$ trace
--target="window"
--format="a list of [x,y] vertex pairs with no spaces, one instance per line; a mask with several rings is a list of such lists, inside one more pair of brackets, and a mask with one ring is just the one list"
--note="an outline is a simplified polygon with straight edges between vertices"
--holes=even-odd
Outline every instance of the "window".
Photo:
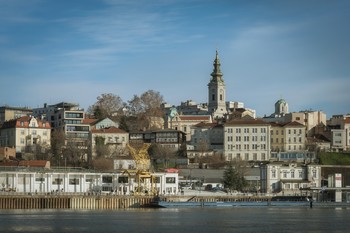
[[287,172],[285,171],[283,171],[283,178],[287,178]]
[[293,169],[291,172],[291,178],[294,178],[295,177],[295,173]]
[[174,183],[176,182],[176,178],[174,177],[166,177],[166,183],[170,184],[169,183],[175,184]]
[[120,176],[122,177],[118,177],[118,183],[128,183],[128,177],[126,177]]
[[212,94],[212,101],[215,101],[215,94]]
[[253,160],[255,160],[256,162],[257,158],[257,153],[253,153]]
[[272,170],[271,176],[273,177],[271,178],[276,178],[276,170]]
[[61,178],[55,178],[54,180],[53,178],[52,184],[55,185],[59,185],[63,184],[63,179]]
[[247,153],[245,153],[245,160],[249,160],[249,154]]
[[261,158],[262,160],[266,160],[266,156],[265,153],[262,153]]
[[112,187],[104,186],[102,187],[102,191],[111,192],[112,191]]
[[112,183],[112,176],[103,176],[102,179],[102,183]]
[[73,179],[69,179],[69,184],[72,185],[79,185],[79,179],[77,178],[71,178]]
[[35,178],[35,181],[38,182],[45,182],[45,178],[41,177],[37,178]]

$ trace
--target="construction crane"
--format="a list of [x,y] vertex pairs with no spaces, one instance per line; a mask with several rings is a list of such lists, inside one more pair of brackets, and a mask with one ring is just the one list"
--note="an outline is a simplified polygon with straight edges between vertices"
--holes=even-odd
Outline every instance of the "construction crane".
[[148,153],[148,149],[152,145],[148,143],[144,143],[140,149],[138,150],[127,143],[128,148],[132,157],[135,162],[136,166],[136,169],[132,170],[126,170],[125,172],[130,176],[134,177],[137,182],[138,185],[134,193],[136,195],[144,195],[142,194],[155,195],[156,191],[154,186],[155,180],[155,178],[150,171],[151,163],[150,157]]

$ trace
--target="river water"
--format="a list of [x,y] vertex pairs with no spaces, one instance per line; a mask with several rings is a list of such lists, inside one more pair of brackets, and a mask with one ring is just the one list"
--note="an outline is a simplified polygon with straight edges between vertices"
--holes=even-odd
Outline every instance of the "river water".
[[331,208],[283,207],[224,207],[220,208],[214,207],[203,208],[199,207],[187,208],[151,209],[134,209],[111,211],[102,211],[47,210],[0,210],[0,232],[48,232],[56,233],[73,232],[98,233],[117,232],[134,233],[132,232],[173,233],[183,232],[190,233],[197,232],[206,233],[213,232],[217,233],[234,232],[258,233],[263,232],[295,233],[302,232],[314,233],[325,232],[350,232],[350,208]]

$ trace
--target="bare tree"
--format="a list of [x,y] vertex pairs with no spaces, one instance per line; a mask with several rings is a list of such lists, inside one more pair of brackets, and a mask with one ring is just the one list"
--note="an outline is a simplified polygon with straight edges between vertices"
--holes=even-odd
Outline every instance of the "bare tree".
[[160,106],[164,101],[163,97],[160,93],[153,90],[148,90],[142,94],[140,98],[141,98],[144,108],[144,112],[149,116],[161,116],[164,114],[163,113]]
[[168,147],[166,147],[162,145],[154,143],[151,147],[150,150],[150,155],[153,160],[154,164],[156,161],[157,160],[163,160],[163,164],[164,168],[168,168],[169,167],[169,163],[171,159],[175,159],[177,158],[176,151]]
[[120,115],[124,106],[125,105],[120,97],[111,93],[105,93],[97,97],[97,102],[88,108],[87,112],[92,115],[99,119],[102,119],[106,117],[113,118],[113,116],[117,113]]
[[63,150],[63,148],[65,144],[65,135],[64,131],[60,129],[55,129],[51,134],[51,151],[53,158],[52,156],[51,161],[52,165],[59,165],[62,158]]
[[108,158],[98,158],[94,160],[93,159],[92,165],[94,169],[101,171],[112,171],[114,167],[113,162],[113,160]]

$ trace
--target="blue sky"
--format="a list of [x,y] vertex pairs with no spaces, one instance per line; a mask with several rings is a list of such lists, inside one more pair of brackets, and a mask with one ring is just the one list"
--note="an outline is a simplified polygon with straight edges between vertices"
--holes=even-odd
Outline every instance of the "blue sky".
[[290,111],[299,111],[309,109],[324,111],[327,115],[350,113],[350,1],[307,0],[277,1],[171,0],[0,0],[0,105],[39,107],[45,103],[54,104],[63,101],[79,103],[84,109],[96,102],[96,97],[103,93],[112,93],[118,95],[125,101],[150,89],[160,92],[168,103],[176,105],[190,99],[198,103],[207,102],[207,89],[216,49],[218,49],[227,90],[227,100],[243,102],[247,108],[257,109],[257,116],[270,115],[274,110],[274,103],[282,97],[288,102]]

